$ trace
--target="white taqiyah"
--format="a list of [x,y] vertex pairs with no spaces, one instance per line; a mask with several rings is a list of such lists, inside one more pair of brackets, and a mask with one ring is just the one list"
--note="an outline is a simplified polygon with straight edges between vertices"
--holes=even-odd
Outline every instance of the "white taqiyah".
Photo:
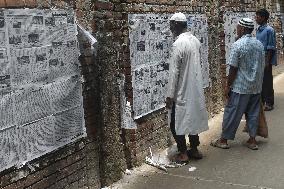
[[179,12],[180,13],[175,13],[170,19],[171,21],[182,22],[187,22],[187,18],[186,17],[183,13]]

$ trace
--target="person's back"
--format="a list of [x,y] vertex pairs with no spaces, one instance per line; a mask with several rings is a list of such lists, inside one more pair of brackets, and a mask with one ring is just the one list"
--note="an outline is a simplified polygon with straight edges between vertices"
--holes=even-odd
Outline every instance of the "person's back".
[[233,54],[230,58],[229,62],[236,62],[238,69],[238,73],[232,87],[232,90],[240,94],[257,94],[261,92],[263,76],[263,72],[265,65],[265,60],[264,62],[265,57],[264,48],[261,42],[251,35],[249,34],[244,36],[234,43],[232,47]]
[[[197,159],[201,159],[202,155],[197,148],[200,143],[198,135],[202,132],[208,130],[208,116],[205,104],[203,89],[199,87],[203,84],[201,75],[200,62],[200,43],[197,38],[187,31],[187,19],[185,15],[181,13],[175,13],[170,19],[170,28],[174,38],[177,37],[177,38],[173,45],[170,62],[168,89],[166,101],[166,108],[170,110],[169,113],[171,131],[176,142],[179,153],[173,160],[180,163],[187,163],[190,157]],[[190,147],[191,149],[187,151],[187,146],[186,144],[185,135],[189,135]]]
[[[183,80],[179,80],[178,85],[177,84],[178,91],[184,91],[183,95],[187,97],[191,95],[186,94],[192,92],[193,83],[195,85],[199,85],[201,86],[197,86],[198,90],[199,91],[195,91],[200,93],[200,96],[203,96],[203,89],[202,85],[200,85],[202,82],[201,68],[200,59],[200,49],[201,45],[198,39],[193,35],[189,32],[188,32],[181,34],[175,42],[174,44],[178,49],[180,53],[181,58],[180,67],[180,71],[179,76],[184,79]],[[192,77],[192,74],[194,74],[194,77]],[[185,100],[189,100],[187,99],[182,99]],[[190,88],[190,90],[187,89]]]

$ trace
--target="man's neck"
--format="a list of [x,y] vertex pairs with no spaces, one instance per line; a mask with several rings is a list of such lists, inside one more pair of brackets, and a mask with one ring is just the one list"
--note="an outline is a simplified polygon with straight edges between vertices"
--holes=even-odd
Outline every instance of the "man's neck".
[[250,33],[244,33],[243,36],[249,35],[253,35]]
[[264,26],[267,25],[267,22],[264,22],[260,24],[260,26]]
[[177,32],[175,37],[177,37],[183,33],[187,32],[187,29],[184,29],[182,30],[178,32]]
[[251,35],[251,33],[244,33],[244,34],[236,38],[236,40],[237,40],[247,35]]

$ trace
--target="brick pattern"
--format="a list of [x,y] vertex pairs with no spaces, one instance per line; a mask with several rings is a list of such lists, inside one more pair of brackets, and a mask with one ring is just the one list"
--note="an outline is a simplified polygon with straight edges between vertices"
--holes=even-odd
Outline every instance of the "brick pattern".
[[[218,11],[214,11],[219,3],[211,4],[206,1],[190,1],[184,0],[180,1],[146,0],[127,0],[122,2],[118,1],[96,1],[94,4],[94,21],[93,30],[99,41],[102,45],[98,53],[100,56],[98,61],[104,69],[113,75],[108,82],[110,86],[114,83],[111,83],[119,78],[119,73],[123,73],[126,78],[125,92],[128,100],[132,103],[133,99],[131,68],[129,50],[129,33],[127,23],[127,19],[128,13],[172,13],[179,11],[190,13],[194,12],[205,13],[210,17],[209,29],[210,49],[209,57],[210,65],[210,77],[213,85],[206,90],[207,97],[207,106],[209,111],[213,115],[218,112],[223,105],[222,98],[222,91],[219,62],[218,31],[216,34],[219,18]],[[165,110],[160,110],[137,121],[138,126],[138,130],[122,130],[122,138],[124,145],[124,151],[128,167],[139,165],[143,162],[145,157],[149,152],[149,146],[153,149],[163,148],[167,146],[172,142],[168,127],[166,127],[167,123],[167,118]],[[109,101],[104,107],[110,107],[114,110],[113,101]],[[115,99],[115,91],[113,91],[110,98]],[[115,130],[117,126],[112,124],[111,128]],[[102,75],[107,74],[102,71]],[[113,64],[111,68],[108,67]],[[106,59],[112,61],[106,61]]]
[[[30,166],[25,166],[20,169],[16,169],[12,168],[1,173],[0,187],[4,189],[9,189],[26,188],[33,189],[40,188],[38,189],[46,188],[55,189],[70,187],[73,185],[78,185],[78,188],[82,188],[93,185],[99,186],[97,179],[90,174],[90,172],[98,174],[92,170],[91,171],[89,166],[92,161],[98,168],[98,154],[91,153],[94,150],[98,150],[96,145],[87,141],[83,139],[77,142],[78,143],[71,144],[62,149],[44,156],[39,159],[34,161],[30,163]],[[89,162],[89,155],[87,154],[92,154],[92,158],[96,158],[97,159]],[[32,167],[33,169],[28,168]]]

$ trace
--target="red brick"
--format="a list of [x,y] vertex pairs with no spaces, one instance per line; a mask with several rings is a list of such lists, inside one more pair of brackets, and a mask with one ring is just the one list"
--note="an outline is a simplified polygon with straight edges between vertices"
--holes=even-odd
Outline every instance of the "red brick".
[[32,8],[37,7],[37,0],[25,0],[25,7],[29,7]]
[[94,5],[95,5],[95,10],[113,10],[114,6],[113,3],[110,2],[96,1]]
[[25,4],[24,0],[6,0],[6,3],[7,7],[24,7],[25,5]]
[[13,184],[6,186],[3,188],[0,189],[18,189],[19,188],[16,183],[13,183]]
[[4,0],[0,0],[0,8],[2,8],[6,7],[6,1]]

